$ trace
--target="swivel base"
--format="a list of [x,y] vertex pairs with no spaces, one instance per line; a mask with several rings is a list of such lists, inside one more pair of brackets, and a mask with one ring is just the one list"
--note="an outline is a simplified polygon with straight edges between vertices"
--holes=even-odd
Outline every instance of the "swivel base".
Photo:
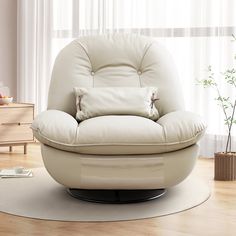
[[166,189],[145,190],[97,190],[77,189],[67,189],[68,193],[72,196],[81,200],[92,202],[103,203],[111,203],[116,204],[133,203],[142,202],[152,200],[160,197],[166,193]]

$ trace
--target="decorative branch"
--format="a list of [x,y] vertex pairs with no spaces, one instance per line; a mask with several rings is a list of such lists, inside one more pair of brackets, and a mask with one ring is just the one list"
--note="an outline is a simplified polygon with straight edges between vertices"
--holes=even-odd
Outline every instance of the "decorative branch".
[[232,126],[234,122],[234,117],[236,105],[236,99],[235,99],[233,107],[233,109],[230,121],[230,125],[228,135],[226,146],[226,154],[228,150],[229,141],[230,143],[230,145],[229,152],[233,151],[231,149],[231,132]]
[[[236,98],[233,103],[230,101],[230,97],[223,97],[220,91],[219,86],[214,77],[211,66],[208,66],[208,72],[209,74],[207,79],[199,80],[198,83],[199,84],[203,85],[204,88],[214,88],[216,92],[218,97],[216,99],[218,102],[218,104],[222,109],[225,119],[225,125],[227,125],[227,128],[228,132],[225,153],[231,152],[231,132],[233,124],[236,124],[236,120],[234,120],[235,113],[236,107]],[[227,70],[223,73],[220,74],[225,76],[224,77],[224,78],[227,83],[234,86],[236,89],[236,71],[233,67],[233,69],[229,69]],[[230,111],[227,112],[228,109],[231,108]]]

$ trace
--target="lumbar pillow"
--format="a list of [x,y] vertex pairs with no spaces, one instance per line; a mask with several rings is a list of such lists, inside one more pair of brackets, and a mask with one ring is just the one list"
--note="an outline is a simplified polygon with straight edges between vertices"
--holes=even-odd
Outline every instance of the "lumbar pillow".
[[153,120],[158,120],[159,116],[158,110],[156,109],[155,102],[157,100],[157,88],[151,87],[136,88],[132,87],[110,87],[88,88],[78,88],[77,86],[74,90],[76,97],[76,102],[77,110],[76,119],[81,121],[89,118],[106,115],[134,115],[149,118]]

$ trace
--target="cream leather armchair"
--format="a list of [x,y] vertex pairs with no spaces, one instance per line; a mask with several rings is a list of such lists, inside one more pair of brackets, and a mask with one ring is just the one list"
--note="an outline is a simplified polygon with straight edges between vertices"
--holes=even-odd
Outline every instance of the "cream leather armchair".
[[[46,168],[52,177],[61,184],[67,187],[72,195],[82,199],[101,202],[126,202],[141,201],[155,198],[163,194],[165,190],[183,181],[189,174],[193,168],[198,154],[198,141],[204,135],[205,125],[199,116],[184,110],[184,104],[177,74],[172,59],[167,51],[153,39],[147,37],[124,34],[116,34],[92,37],[82,37],[72,42],[61,51],[55,62],[50,86],[48,102],[48,110],[39,114],[33,122],[32,127],[35,137],[40,141],[43,160]],[[161,117],[156,122],[152,120],[138,116],[122,115],[105,116],[95,117],[78,123],[75,118],[76,111],[75,98],[73,91],[73,87],[147,87],[153,86],[158,88],[159,100],[155,103]]]

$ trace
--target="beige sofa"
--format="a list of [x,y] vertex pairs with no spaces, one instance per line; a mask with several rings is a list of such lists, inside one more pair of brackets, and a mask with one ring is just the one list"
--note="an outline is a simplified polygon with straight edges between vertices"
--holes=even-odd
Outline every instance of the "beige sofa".
[[[184,103],[177,72],[171,57],[164,47],[151,38],[141,36],[125,34],[108,35],[83,37],[73,41],[61,51],[55,62],[49,91],[48,104],[48,110],[38,115],[32,125],[35,137],[41,142],[42,156],[46,169],[55,180],[71,190],[70,192],[78,197],[93,201],[132,202],[132,196],[127,199],[124,194],[128,193],[132,195],[134,201],[152,199],[164,193],[163,189],[167,189],[179,183],[186,178],[193,169],[198,153],[198,142],[204,133],[206,127],[200,116],[184,110]],[[156,121],[139,116],[123,115],[99,116],[79,122],[75,119],[76,113],[75,96],[73,92],[73,87],[134,87],[150,87],[157,87],[159,99],[155,104],[161,117]],[[110,190],[124,190],[113,194],[110,200]],[[149,196],[142,197],[145,191]],[[121,198],[118,194],[123,194],[123,201]]]

